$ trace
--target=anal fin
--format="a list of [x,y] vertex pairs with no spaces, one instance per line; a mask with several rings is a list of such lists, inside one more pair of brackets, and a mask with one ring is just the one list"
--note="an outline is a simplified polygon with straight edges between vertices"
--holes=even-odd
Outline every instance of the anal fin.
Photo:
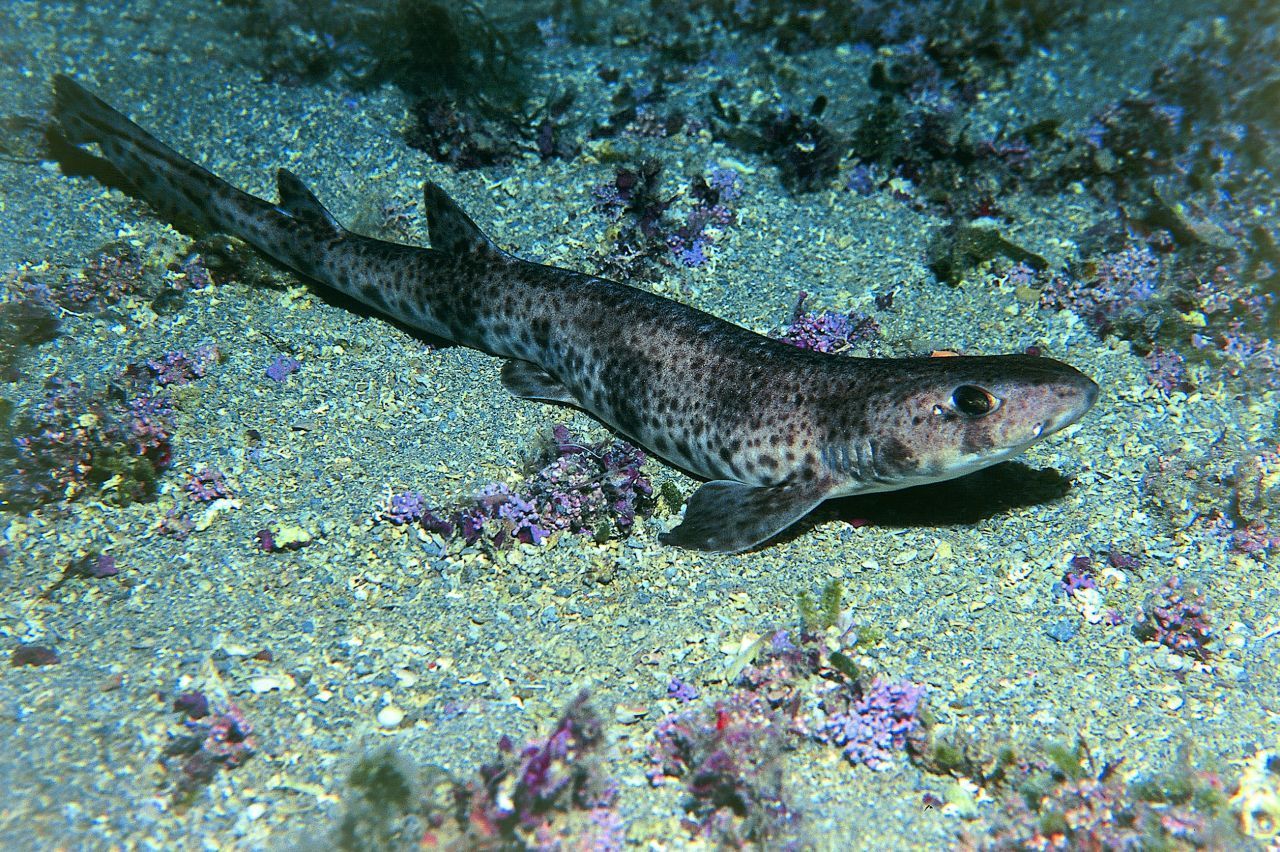
[[662,543],[698,550],[728,552],[743,551],[763,542],[787,528],[811,511],[827,497],[828,489],[824,482],[759,487],[726,480],[717,480],[703,484],[687,502],[682,523],[660,537]]
[[533,363],[521,360],[508,360],[502,366],[500,376],[503,386],[516,397],[530,400],[579,405],[578,401],[560,381]]

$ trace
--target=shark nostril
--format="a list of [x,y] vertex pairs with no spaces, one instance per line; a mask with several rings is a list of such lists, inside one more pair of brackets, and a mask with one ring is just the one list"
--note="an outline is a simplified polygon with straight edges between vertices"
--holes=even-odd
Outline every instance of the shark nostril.
[[1044,422],[1039,422],[1034,425],[1032,431],[1034,437],[1038,438],[1043,433],[1044,429]]

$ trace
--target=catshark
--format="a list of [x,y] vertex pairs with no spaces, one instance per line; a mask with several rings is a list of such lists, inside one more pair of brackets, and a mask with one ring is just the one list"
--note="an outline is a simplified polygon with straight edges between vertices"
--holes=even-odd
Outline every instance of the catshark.
[[436,183],[423,185],[430,247],[402,245],[346,231],[293,172],[277,171],[278,201],[271,202],[243,192],[182,156],[65,75],[54,78],[56,128],[73,145],[96,143],[107,161],[158,211],[176,221],[236,236],[276,261],[416,329],[502,358],[501,383],[518,398],[576,406],[668,462],[706,480],[687,502],[681,524],[660,537],[667,544],[710,551],[739,552],[764,543],[830,498],[898,489],[954,478],[1003,461],[1080,419],[1095,401],[1099,387],[1078,370],[1054,359],[1024,355],[885,358],[859,358],[803,350],[638,288],[584,273],[522,260],[496,246]]

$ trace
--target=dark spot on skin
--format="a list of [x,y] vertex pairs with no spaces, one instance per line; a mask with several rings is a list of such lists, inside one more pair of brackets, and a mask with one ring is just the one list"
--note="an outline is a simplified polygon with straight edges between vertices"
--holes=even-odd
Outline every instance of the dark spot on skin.
[[914,456],[910,448],[898,438],[889,436],[878,446],[876,456],[880,463],[890,468],[900,470],[906,468],[913,461]]
[[990,431],[975,424],[974,426],[965,429],[963,434],[962,447],[966,453],[980,453],[990,449],[995,446],[995,441]]
[[[369,303],[384,310],[387,308],[387,303],[383,295],[375,285],[371,284],[365,284],[360,289],[363,298]],[[343,282],[344,290],[349,285]]]

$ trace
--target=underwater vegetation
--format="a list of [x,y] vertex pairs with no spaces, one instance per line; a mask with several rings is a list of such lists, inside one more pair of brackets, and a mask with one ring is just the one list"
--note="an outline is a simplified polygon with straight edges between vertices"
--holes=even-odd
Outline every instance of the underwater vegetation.
[[398,848],[461,850],[552,850],[569,849],[620,850],[625,847],[622,822],[614,807],[618,785],[600,767],[600,752],[604,745],[603,726],[584,692],[572,699],[546,736],[519,747],[505,734],[498,740],[496,757],[469,777],[457,778],[435,766],[417,767],[388,747],[361,756],[348,774],[343,814],[327,837],[313,841],[304,848],[335,848],[349,852]]
[[868,676],[849,655],[880,640],[877,629],[852,625],[843,609],[840,582],[828,583],[816,601],[807,594],[800,596],[800,629],[771,631],[747,645],[737,659],[741,662],[726,696],[701,698],[677,685],[676,693],[684,693],[680,708],[657,722],[649,751],[651,783],[681,782],[687,795],[687,827],[691,833],[721,844],[786,843],[801,836],[803,815],[786,794],[785,755],[811,742],[838,747],[851,765],[887,770],[897,756],[924,742],[932,718],[924,704],[925,687],[907,681]]
[[181,733],[171,735],[161,759],[173,776],[171,795],[176,806],[182,808],[190,805],[197,794],[211,783],[220,769],[230,770],[242,765],[257,749],[253,728],[239,707],[229,702],[214,703],[202,692],[187,692],[174,699],[172,709],[183,716]]
[[785,728],[762,696],[737,690],[725,698],[708,705],[695,705],[663,718],[656,727],[650,753],[653,766],[649,773],[652,783],[663,784],[669,779],[681,782],[688,796],[686,828],[692,833],[716,843],[740,847],[753,842],[765,842],[784,837],[792,831],[798,818],[785,798],[783,756],[790,744]]
[[561,814],[569,812],[580,816],[569,836],[583,848],[621,849],[621,823],[611,809],[618,790],[615,783],[603,776],[595,765],[596,753],[603,743],[603,726],[589,705],[589,696],[584,692],[572,701],[546,739],[532,741],[518,751],[509,737],[499,739],[497,760],[480,768],[478,779],[454,785],[452,791],[453,807],[447,811],[428,814],[428,822],[438,829],[427,836],[427,848],[507,848],[514,842],[519,848],[555,848]]
[[399,88],[408,99],[413,120],[404,141],[435,159],[464,170],[502,164],[532,149],[546,157],[571,154],[573,142],[557,137],[556,124],[567,105],[563,100],[544,105],[538,114],[526,114],[526,47],[537,38],[537,21],[546,4],[449,3],[430,0],[394,0],[388,3],[315,3],[304,0],[241,0],[237,34],[246,43],[240,60],[271,80],[294,85],[324,82],[355,89],[368,89],[389,83]]
[[[976,834],[966,829],[963,834],[964,847],[989,850],[1152,849],[1226,848],[1242,841],[1231,818],[1226,785],[1216,771],[1195,767],[1191,748],[1183,748],[1173,769],[1162,774],[1125,781],[1120,770],[1124,759],[1096,765],[1083,739],[1072,744],[1048,743],[1028,750],[997,738],[985,740],[950,731],[937,731],[935,739],[914,758],[922,768],[934,774],[955,776],[986,792],[1000,803],[993,819]],[[973,814],[972,789],[958,784],[951,787],[946,798],[948,807]]]
[[46,381],[46,397],[32,410],[10,420],[11,445],[0,447],[0,507],[13,511],[27,511],[47,504],[66,503],[91,492],[122,505],[154,499],[159,478],[172,462],[172,442],[177,425],[174,403],[164,389],[181,386],[203,376],[220,356],[215,346],[203,346],[190,353],[176,350],[132,364],[116,374],[104,390],[93,392],[77,382],[54,377]]
[[[686,267],[700,267],[708,261],[717,236],[736,223],[737,217],[732,204],[743,195],[742,179],[734,169],[719,167],[711,170],[707,176],[694,176],[685,192],[667,196],[662,189],[662,163],[650,157],[635,167],[618,167],[613,180],[594,188],[595,208],[611,223],[606,235],[607,252],[599,261],[601,274],[626,279],[652,277],[665,265],[677,264]],[[673,222],[667,214],[680,200],[684,219]]]
[[1196,586],[1183,583],[1176,575],[1163,582],[1145,601],[1135,623],[1135,634],[1144,640],[1158,642],[1176,653],[1201,660],[1209,656],[1209,644],[1213,638],[1212,622],[1204,595]]
[[468,545],[482,540],[499,548],[517,542],[536,545],[561,532],[590,535],[599,541],[627,535],[638,518],[646,517],[653,510],[653,486],[641,470],[647,457],[641,450],[619,439],[593,444],[579,440],[563,424],[552,428],[550,445],[539,457],[538,468],[515,489],[499,481],[483,486],[469,504],[452,509],[430,509],[419,492],[394,493],[378,517],[394,525],[416,524],[447,539],[456,539]]
[[826,353],[843,353],[853,348],[873,345],[880,337],[880,326],[872,316],[856,311],[841,313],[825,310],[816,314],[805,311],[808,294],[802,291],[799,295],[788,326],[775,336],[778,339],[802,349]]
[[[60,507],[89,493],[122,505],[154,498],[159,478],[172,462],[172,441],[177,428],[177,410],[170,392],[206,375],[223,357],[215,345],[202,345],[189,350],[175,350],[139,359],[112,373],[102,388],[57,376],[45,377],[42,398],[20,410],[6,400],[0,400],[0,419],[6,439],[0,446],[0,509],[25,512],[44,506]],[[0,368],[18,370],[23,349],[53,339],[65,322],[58,317],[99,317],[124,300],[142,300],[159,313],[170,309],[188,290],[208,287],[212,280],[199,254],[190,254],[167,269],[154,268],[132,245],[112,244],[102,248],[77,269],[57,269],[47,265],[20,267],[5,274],[6,301],[0,304],[0,323],[21,320],[22,331],[0,345]]]
[[[938,0],[894,4],[816,0],[658,0],[629,9],[591,2],[508,4],[398,0],[387,4],[236,0],[248,62],[273,82],[362,89],[391,83],[404,93],[407,143],[450,168],[502,170],[516,158],[594,158],[584,176],[604,238],[598,271],[624,280],[710,274],[740,219],[753,220],[741,199],[776,180],[803,205],[838,194],[874,197],[942,219],[925,261],[942,284],[973,287],[998,278],[1029,309],[1072,311],[1099,340],[1120,341],[1142,360],[1149,386],[1170,397],[1220,385],[1241,398],[1280,388],[1280,253],[1274,176],[1279,168],[1277,10],[1259,0],[1242,0],[1238,14],[1193,25],[1138,90],[1099,106],[1081,127],[1042,115],[992,131],[973,121],[979,102],[1052,35],[1077,25],[1095,4]],[[947,791],[927,801],[964,815],[962,845],[988,849],[1225,848],[1280,836],[1280,756],[1259,749],[1236,786],[1183,753],[1169,774],[1133,777],[1122,751],[1096,761],[1084,741],[1023,745],[1004,735],[956,731],[940,723],[905,660],[894,674],[869,671],[861,651],[884,635],[845,612],[838,582],[801,598],[798,623],[750,642],[720,689],[674,677],[666,687],[674,711],[657,721],[629,768],[677,794],[687,838],[725,847],[788,848],[805,835],[806,813],[787,772],[797,758],[822,751],[852,787],[908,761]],[[602,770],[609,742],[585,693],[531,741],[501,736],[488,763],[456,774],[414,766],[391,749],[372,752],[350,769],[342,818],[320,848],[624,849],[620,785]],[[81,384],[55,377],[23,411],[1,401],[0,506],[11,511],[62,510],[73,500],[150,501],[166,478],[177,505],[153,529],[181,540],[197,529],[194,515],[239,490],[217,466],[173,464],[184,386],[211,373],[223,355],[210,345],[140,353],[125,371]],[[531,468],[449,505],[413,489],[389,494],[378,520],[462,548],[544,544],[567,532],[601,541],[625,537],[658,504],[640,450],[620,441],[586,442],[559,425]],[[139,299],[163,315],[181,309],[185,291],[248,272],[245,249],[209,240],[167,271],[148,268],[137,248],[109,245],[74,271],[22,267],[7,274],[0,310],[0,375],[17,379],[38,350],[87,316]],[[1280,551],[1280,446],[1273,437],[1245,442],[1228,435],[1153,454],[1143,486],[1151,503],[1182,535],[1200,534],[1261,563]],[[1076,554],[1052,576],[1054,593],[1137,648],[1213,664],[1218,631],[1235,613],[1215,610],[1188,577],[1148,574],[1126,608],[1107,607],[1104,572],[1137,570],[1139,557],[1113,549]],[[175,699],[165,791],[181,809],[228,783],[271,727],[259,719],[257,733],[236,706],[193,691]],[[1024,207],[1014,196],[1060,194],[1066,186],[1115,210],[1115,218],[1074,234],[1075,255],[1058,267],[1008,236]],[[591,107],[579,91],[534,96],[526,89],[538,45],[615,44],[625,59],[592,68],[609,95]],[[859,352],[880,342],[877,319],[857,311],[826,310],[801,293],[778,338],[814,352]],[[870,96],[850,107],[837,91],[799,92],[789,59],[841,44],[866,68]],[[675,135],[728,144],[749,168],[678,164],[637,153]],[[281,562],[312,541],[307,531],[266,520],[252,543]],[[259,381],[296,384],[317,375],[318,364],[283,353],[253,365]],[[87,585],[133,567],[94,550],[53,567]],[[10,644],[10,677],[32,677],[61,660],[53,645]],[[1049,635],[1066,643],[1082,624],[1073,624]],[[404,227],[405,213],[387,208],[388,226]]]
[[1280,444],[1238,442],[1225,433],[1200,452],[1160,454],[1149,462],[1144,487],[1151,502],[1181,528],[1194,527],[1215,537],[1232,550],[1260,558],[1280,547]]
[[154,496],[158,477],[169,466],[172,455],[171,441],[176,427],[172,405],[166,396],[128,390],[128,382],[113,386],[108,392],[91,393],[76,382],[52,379],[45,400],[32,412],[16,419],[9,428],[15,436],[11,445],[0,448],[0,506],[11,511],[26,511],[45,505],[74,499],[86,493],[98,492],[121,503],[149,500]]

